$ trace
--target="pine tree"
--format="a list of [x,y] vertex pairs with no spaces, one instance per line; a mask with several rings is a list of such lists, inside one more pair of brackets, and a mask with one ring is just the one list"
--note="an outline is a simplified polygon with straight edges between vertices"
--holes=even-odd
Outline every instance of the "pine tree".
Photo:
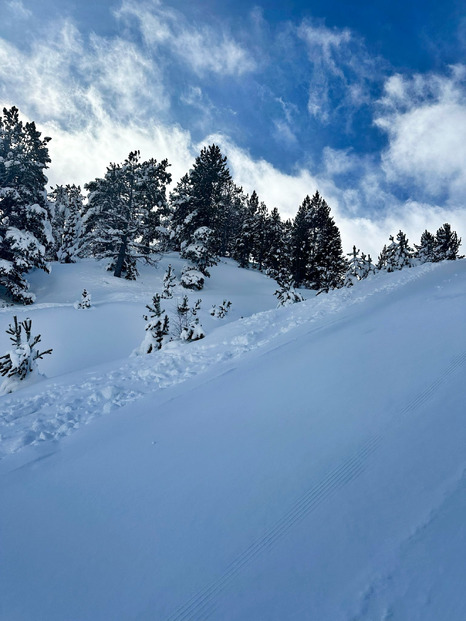
[[285,307],[295,303],[298,303],[304,301],[304,299],[300,293],[295,290],[295,284],[293,278],[291,274],[284,276],[278,281],[279,287],[274,293],[278,300],[277,308],[281,307]]
[[6,290],[13,301],[29,304],[35,300],[34,295],[28,292],[29,286],[24,276],[31,268],[40,268],[49,273],[46,257],[47,251],[53,244],[46,190],[47,179],[44,172],[50,162],[47,144],[50,139],[46,137],[42,139],[33,122],[23,123],[19,118],[18,108],[14,107],[8,110],[4,107],[0,122],[0,283]]
[[0,375],[7,377],[0,388],[1,395],[12,392],[18,388],[18,382],[24,380],[29,376],[37,371],[37,360],[42,359],[44,355],[51,354],[53,349],[49,349],[41,352],[35,346],[42,340],[40,335],[32,337],[31,333],[32,321],[28,318],[20,323],[14,315],[14,324],[10,324],[6,333],[10,335],[10,340],[13,346],[11,350],[4,355],[0,357]]
[[435,237],[434,256],[434,261],[449,260],[456,260],[458,258],[458,251],[461,244],[461,238],[458,238],[457,233],[451,230],[450,224],[446,223],[438,229]]
[[255,243],[255,221],[259,206],[259,199],[257,194],[254,190],[250,197],[247,198],[245,205],[242,211],[242,215],[240,228],[236,242],[235,249],[235,259],[239,262],[239,267],[248,268]]
[[284,224],[282,222],[277,208],[274,208],[267,220],[266,240],[265,243],[266,253],[264,259],[264,271],[273,278],[277,278],[287,264],[286,237]]
[[139,151],[131,152],[122,165],[112,164],[108,167],[105,177],[96,179],[84,187],[89,191],[87,207],[83,220],[85,231],[85,253],[100,258],[111,258],[109,269],[114,270],[114,276],[119,277],[124,273],[127,279],[133,279],[137,276],[136,259],[142,259],[149,263],[153,262],[151,255],[153,242],[157,240],[161,215],[168,215],[168,206],[166,198],[166,186],[171,180],[171,175],[167,172],[168,162],[164,160],[158,163],[153,159],[141,163]]
[[161,297],[165,299],[169,299],[173,298],[173,294],[172,290],[176,287],[176,277],[173,270],[171,265],[169,265],[163,279],[163,291]]
[[194,341],[204,338],[205,334],[203,329],[197,316],[197,312],[200,310],[201,300],[197,300],[194,306],[190,307],[188,302],[188,298],[185,294],[181,302],[178,302],[177,309],[176,337],[186,341]]
[[83,204],[84,198],[81,192],[81,187],[74,185],[58,186],[52,191],[50,196],[52,200],[52,227],[54,242],[53,258],[58,260],[62,263],[74,263],[78,258],[82,242],[82,222]]
[[225,298],[222,303],[217,306],[213,304],[210,313],[214,318],[223,319],[228,313],[231,307],[231,301],[227,301]]
[[[172,223],[174,228],[175,244],[179,246],[183,258],[189,258],[194,246],[200,246],[200,239],[209,240],[204,245],[202,264],[206,266],[215,264],[220,253],[226,252],[229,247],[228,233],[231,220],[232,202],[237,201],[241,190],[233,184],[230,173],[226,165],[227,159],[216,144],[202,149],[189,173],[183,177],[171,195],[171,202],[173,210]],[[196,264],[202,272],[201,265]]]
[[146,322],[146,332],[145,337],[138,349],[133,352],[136,355],[150,354],[161,349],[165,338],[169,333],[169,317],[161,307],[161,297],[157,293],[153,298],[152,305],[145,305],[149,312],[142,316]]
[[199,227],[194,232],[189,243],[182,247],[181,256],[189,261],[205,276],[209,277],[210,274],[207,268],[216,264],[215,242],[213,230],[207,227]]
[[415,245],[416,251],[415,256],[418,260],[420,264],[434,261],[435,237],[428,231],[426,230],[422,233],[420,241],[420,245]]
[[413,263],[413,251],[409,244],[405,234],[400,230],[397,235],[396,239],[392,236],[389,237],[391,243],[385,249],[384,265],[381,269],[391,272],[403,269],[405,267],[412,267]]
[[353,286],[357,282],[366,278],[371,274],[375,273],[375,267],[372,262],[370,255],[366,256],[364,253],[360,254],[360,249],[356,250],[356,246],[353,246],[353,251],[347,255],[351,258],[348,261],[348,266],[345,279],[344,286],[349,287]]
[[78,309],[87,309],[91,308],[91,295],[85,288],[82,293],[82,296],[80,301],[75,304],[75,308]]
[[304,285],[317,291],[318,293],[342,286],[346,267],[346,261],[343,254],[340,233],[330,213],[330,207],[317,191],[311,199],[307,195],[300,207],[294,220],[290,238],[291,264],[291,272],[297,286]]

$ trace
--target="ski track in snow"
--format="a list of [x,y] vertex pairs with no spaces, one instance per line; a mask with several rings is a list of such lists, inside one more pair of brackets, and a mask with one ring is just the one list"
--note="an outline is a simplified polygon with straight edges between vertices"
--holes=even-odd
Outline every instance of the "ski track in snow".
[[217,330],[205,340],[190,344],[171,342],[162,350],[151,355],[123,360],[119,367],[106,372],[90,371],[81,374],[80,383],[66,383],[66,376],[62,376],[59,381],[48,380],[43,386],[35,383],[32,395],[17,393],[0,397],[0,459],[31,445],[64,437],[91,420],[155,391],[173,386],[202,373],[210,368],[271,344],[278,337],[300,326],[321,320],[319,331],[333,324],[341,318],[328,319],[329,316],[362,302],[371,296],[390,292],[419,278],[436,267],[432,264],[426,264],[416,269],[399,272],[396,281],[385,278],[366,295],[359,295],[357,285],[349,289],[342,289],[318,296],[284,309],[279,314],[276,310],[262,312],[237,321]]
[[[380,433],[370,436],[353,455],[349,457],[332,470],[319,482],[312,487],[299,498],[287,513],[259,538],[254,542],[229,565],[219,578],[198,592],[187,602],[166,619],[166,621],[202,621],[210,617],[216,610],[215,600],[229,585],[241,570],[267,549],[272,547],[297,523],[303,519],[329,497],[356,478],[367,468],[369,460],[383,441],[385,433],[383,429]],[[435,380],[419,393],[394,415],[386,426],[386,430],[401,419],[417,410],[433,396],[438,388],[447,381],[450,375],[466,364],[466,353],[454,358],[450,364]],[[368,603],[378,588],[378,584],[372,584],[363,596],[359,614],[351,618],[355,621],[365,614]],[[432,514],[419,525],[416,532],[432,519]]]

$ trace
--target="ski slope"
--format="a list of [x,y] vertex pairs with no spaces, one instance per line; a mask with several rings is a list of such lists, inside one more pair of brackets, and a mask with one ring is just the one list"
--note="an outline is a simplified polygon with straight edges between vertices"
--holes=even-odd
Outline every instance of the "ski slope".
[[[321,295],[285,309],[274,309],[273,282],[254,272],[239,270],[230,262],[218,266],[202,295],[207,338],[192,344],[174,342],[155,355],[129,359],[129,354],[142,339],[143,321],[130,319],[141,314],[164,272],[144,273],[139,283],[114,282],[97,264],[84,262],[55,275],[55,290],[46,287],[46,276],[37,275],[38,305],[26,310],[54,353],[42,367],[50,378],[0,399],[1,440],[0,483],[0,619],[67,619],[234,620],[341,619],[460,620],[466,618],[466,600],[462,587],[466,580],[465,478],[466,260],[407,269],[395,274],[380,274],[352,288]],[[93,295],[95,311],[77,311],[73,309],[79,277]],[[223,322],[209,317],[208,308],[226,297],[232,301],[232,312]],[[11,322],[11,309],[1,309],[0,321]],[[97,352],[72,356],[92,343]]]

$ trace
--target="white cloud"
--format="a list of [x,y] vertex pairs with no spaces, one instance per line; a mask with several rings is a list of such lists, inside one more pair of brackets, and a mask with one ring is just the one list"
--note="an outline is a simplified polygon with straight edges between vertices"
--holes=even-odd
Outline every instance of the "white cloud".
[[166,46],[192,68],[197,73],[213,73],[232,76],[239,76],[252,71],[256,68],[256,63],[247,50],[231,37],[229,33],[219,28],[188,22],[182,13],[174,9],[163,7],[159,1],[145,2],[136,2],[132,0],[123,0],[122,5],[115,15],[121,19],[136,19],[145,41],[150,48],[156,49],[162,46]]
[[28,19],[32,16],[32,12],[24,6],[22,0],[6,0],[5,4],[8,10],[14,15],[15,19]]
[[153,122],[143,126],[131,123],[121,124],[104,114],[92,122],[87,127],[72,131],[64,129],[52,122],[37,124],[41,132],[52,137],[48,147],[52,161],[51,167],[47,172],[50,185],[72,183],[83,185],[97,177],[103,176],[110,162],[123,162],[130,152],[139,149],[143,159],[155,158],[159,161],[166,158],[171,165],[169,169],[175,182],[192,166],[193,154],[190,133],[176,126],[167,126]]
[[466,67],[458,66],[453,68],[449,76],[429,75],[415,75],[410,80],[397,75],[391,77],[386,83],[383,97],[380,102],[382,112],[374,122],[388,134],[389,144],[383,156],[383,166],[389,180],[411,187],[412,194],[428,196],[434,201],[446,195],[446,203],[453,206],[464,205],[466,198],[466,169],[464,165],[466,158],[466,89],[464,85]]

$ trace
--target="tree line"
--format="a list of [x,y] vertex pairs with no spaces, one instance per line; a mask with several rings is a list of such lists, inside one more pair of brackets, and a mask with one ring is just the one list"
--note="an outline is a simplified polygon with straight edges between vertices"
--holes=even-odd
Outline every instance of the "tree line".
[[330,208],[318,191],[304,198],[294,219],[282,220],[277,207],[270,211],[254,190],[249,196],[233,180],[225,157],[215,144],[203,148],[190,169],[168,193],[172,178],[167,160],[141,160],[139,151],[132,151],[122,164],[110,163],[104,176],[84,184],[85,195],[77,185],[59,185],[47,193],[45,170],[51,162],[47,146],[50,138],[43,138],[33,122],[22,123],[17,107],[4,109],[0,121],[0,296],[26,305],[35,301],[25,276],[32,268],[39,268],[49,272],[49,261],[69,263],[85,257],[105,258],[114,276],[136,279],[138,261],[154,263],[162,251],[177,250],[187,262],[180,281],[187,288],[200,289],[212,266],[222,257],[232,257],[241,267],[261,270],[277,280],[285,293],[295,287],[305,287],[319,293],[344,286],[350,286],[377,270],[392,271],[423,262],[457,259],[461,240],[446,222],[435,234],[425,231],[414,250],[401,230],[382,250],[376,262],[354,247],[351,254],[344,256],[339,230],[331,214]]

